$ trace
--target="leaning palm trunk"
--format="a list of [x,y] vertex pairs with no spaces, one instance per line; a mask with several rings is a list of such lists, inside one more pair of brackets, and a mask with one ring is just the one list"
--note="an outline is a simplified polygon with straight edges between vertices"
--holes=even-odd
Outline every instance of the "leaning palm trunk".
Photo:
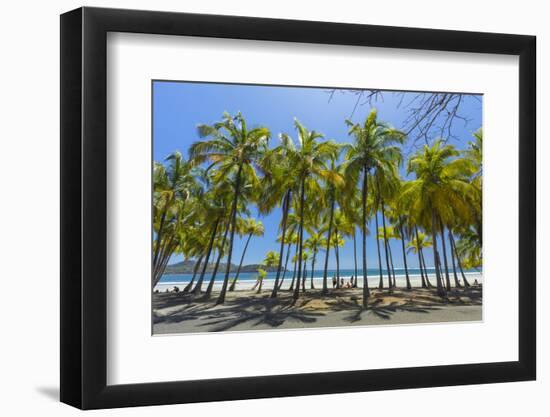
[[223,251],[227,238],[228,232],[230,228],[230,224],[227,224],[226,229],[223,236],[221,245],[216,262],[213,273],[205,294],[205,298],[209,298],[211,294],[219,266],[221,260],[224,254]]
[[206,299],[210,297],[213,289],[213,287],[215,280],[219,267],[220,262],[223,255],[221,248],[218,253],[218,255],[212,275],[206,290],[205,293],[204,298]]
[[436,275],[437,293],[441,298],[446,296],[445,288],[443,286],[442,278],[440,274],[439,263],[440,262],[439,255],[437,247],[437,243],[436,222],[435,224],[436,218],[435,212],[432,208],[432,225],[431,229],[432,233],[433,247]]
[[192,287],[194,282],[204,255],[201,255],[197,261],[194,267],[192,279],[186,286],[183,291],[185,293],[189,292]]
[[291,244],[288,244],[287,247],[287,252],[285,261],[285,265],[282,278],[279,284],[279,285],[278,289],[280,290],[281,289],[284,282],[287,270],[288,263],[290,254]]
[[279,258],[277,272],[272,292],[270,297],[274,299],[277,295],[277,292],[279,288],[279,280],[281,269],[285,242],[286,230],[286,226],[291,195],[291,190],[288,190],[283,200],[283,209],[282,230],[282,234],[279,254]]
[[242,161],[239,166],[235,183],[235,193],[233,201],[233,205],[231,215],[231,232],[230,236],[226,270],[224,279],[218,300],[217,299],[216,304],[220,304],[224,303],[228,284],[229,276],[231,265],[233,246],[234,239],[237,209],[237,205],[239,197],[240,191],[241,176],[243,165]]
[[412,288],[411,285],[409,277],[407,261],[406,253],[405,238],[403,232],[403,228],[401,223],[399,228],[401,236],[402,248],[404,266],[406,278],[406,287],[408,291]]
[[205,274],[212,250],[220,219],[219,216],[215,221],[209,244],[205,261],[203,265],[202,271],[198,281],[193,291],[194,294],[198,294],[200,293]]
[[293,291],[295,282],[297,270],[297,262],[298,246],[299,242],[297,240],[295,247],[295,255],[296,259],[294,260],[293,273],[292,280],[289,289],[289,291]]
[[[376,231],[377,254],[378,254],[379,275],[379,286],[378,284],[379,289],[383,289],[384,284],[383,283],[382,262],[381,258],[380,243],[378,235],[378,231],[377,233]],[[379,228],[378,219],[378,213],[375,213],[375,224],[376,230],[377,232]]]
[[340,286],[340,276],[339,257],[338,238],[338,230],[339,229],[335,228],[335,234],[337,238],[336,241],[335,249],[336,263],[336,268],[337,286],[336,286],[339,290]]
[[362,192],[362,240],[363,272],[363,303],[362,301],[363,308],[366,308],[368,304],[369,290],[368,286],[367,271],[366,243],[366,236],[367,232],[366,227],[367,204],[368,182],[368,171],[366,165],[364,168],[364,174]]
[[447,258],[446,247],[444,230],[444,226],[440,218],[440,228],[441,228],[440,232],[442,244],[443,251],[443,255],[445,270],[446,283],[446,287],[447,291],[451,291],[451,285],[449,273],[448,263]]
[[331,190],[331,208],[329,220],[329,225],[327,234],[327,240],[325,258],[323,278],[323,285],[322,294],[327,294],[328,292],[327,278],[328,270],[328,263],[330,251],[330,246],[332,230],[333,222],[334,211],[335,205],[334,190]]
[[427,286],[426,280],[425,280],[424,276],[424,272],[422,262],[422,254],[421,249],[419,245],[419,241],[418,230],[416,226],[415,227],[415,234],[417,245],[417,252],[419,264],[419,267],[421,275],[422,288],[426,288]]
[[392,275],[392,287],[396,287],[396,276],[394,267],[393,256],[393,255],[388,241],[388,251],[390,260],[390,264]]
[[429,275],[426,264],[425,259],[423,254],[423,250],[421,248],[420,253],[422,262],[422,266],[420,267],[423,267],[426,281],[427,285],[428,288],[432,288],[433,286],[430,281],[429,279]]
[[152,288],[154,288],[160,280],[164,272],[170,258],[173,253],[177,247],[177,242],[174,242],[174,236],[171,236],[162,246],[157,264],[153,267],[153,283]]
[[452,249],[454,254],[455,254],[458,265],[464,282],[464,286],[467,288],[470,287],[470,284],[466,278],[466,277],[463,270],[460,258],[456,250],[456,244],[454,238],[454,237],[450,231],[450,237]]
[[303,266],[302,281],[301,279],[302,292],[306,292],[305,282],[306,282],[307,275],[306,266],[307,268],[307,263],[308,262],[304,261]]
[[455,255],[453,245],[451,239],[451,232],[452,231],[448,230],[449,241],[450,243],[452,266],[453,270],[453,274],[455,285],[455,287],[459,288],[463,287],[459,281],[456,269]]
[[353,288],[356,288],[357,286],[357,278],[358,274],[357,261],[356,241],[356,230],[354,225],[353,237],[353,241],[354,261],[354,273],[355,273],[354,277]]
[[242,266],[247,249],[253,233],[251,231],[248,236],[240,261],[236,274],[236,275],[229,288],[229,291],[234,291],[235,289],[236,284],[239,277]]
[[301,178],[300,203],[300,214],[299,237],[299,246],[298,267],[297,284],[295,289],[293,298],[296,300],[299,296],[300,285],[299,285],[302,278],[302,269],[303,247],[303,229],[304,217],[305,195],[305,177]]
[[[380,199],[380,203],[382,216],[383,228],[383,234],[385,245],[385,254],[387,271],[389,288],[392,288],[392,283],[390,266],[389,261],[389,246],[387,237],[385,217],[384,203],[382,199]],[[380,190],[378,187],[378,191],[380,194]]]
[[251,291],[255,290],[259,285],[261,281],[260,278],[257,278],[256,282],[255,283],[251,288]]
[[166,200],[161,217],[156,241],[157,241],[153,258],[153,266],[157,265],[158,261],[158,258],[160,250],[160,244],[162,241],[165,221],[168,210],[169,202],[168,198],[166,198]]

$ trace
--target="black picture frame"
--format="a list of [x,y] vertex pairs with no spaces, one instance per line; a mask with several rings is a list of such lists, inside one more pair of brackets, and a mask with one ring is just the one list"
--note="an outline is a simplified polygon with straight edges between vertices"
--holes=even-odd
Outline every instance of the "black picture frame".
[[[287,20],[84,7],[61,15],[61,195],[61,401],[79,408],[89,409],[322,394],[532,380],[536,378],[536,98],[536,38],[532,36]],[[515,55],[519,57],[519,295],[519,361],[506,362],[264,376],[107,386],[107,308],[106,262],[107,232],[107,180],[106,41],[108,32],[121,32],[312,43]]]

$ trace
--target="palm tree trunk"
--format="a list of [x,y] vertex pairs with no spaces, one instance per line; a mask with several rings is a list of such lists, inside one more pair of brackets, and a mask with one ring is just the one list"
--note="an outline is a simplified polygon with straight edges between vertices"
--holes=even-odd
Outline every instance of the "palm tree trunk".
[[206,299],[210,297],[213,287],[221,259],[223,255],[223,251],[220,247],[216,261],[213,272],[206,290],[205,292],[204,299]]
[[307,279],[306,270],[307,263],[304,259],[303,267],[302,280],[301,279],[302,285],[302,292],[304,292],[305,294],[306,289],[305,287],[306,277]]
[[393,277],[392,287],[396,288],[396,278],[393,260],[393,256],[392,253],[391,248],[388,241],[388,249],[390,261],[391,270],[392,272],[392,279]]
[[242,266],[247,249],[253,233],[249,233],[240,261],[236,274],[235,278],[232,282],[229,288],[229,291],[234,291],[235,289],[236,284],[239,277]]
[[154,288],[160,280],[174,251],[175,251],[178,245],[178,241],[174,242],[174,237],[172,236],[169,241],[165,244],[161,254],[157,268],[154,272],[153,284],[152,288]]
[[223,252],[224,250],[228,232],[230,228],[230,224],[228,223],[226,227],[226,229],[223,236],[221,246],[219,250],[218,258],[217,258],[213,273],[205,294],[205,298],[209,298],[211,294],[219,266],[221,260],[224,254]]
[[231,264],[234,238],[236,221],[237,208],[238,200],[240,192],[241,174],[242,173],[243,163],[241,162],[239,166],[235,183],[235,192],[231,216],[231,231],[229,243],[229,247],[227,261],[227,265],[225,275],[220,294],[216,303],[217,305],[224,303],[228,283]]
[[298,249],[299,241],[297,240],[295,247],[295,256],[296,258],[294,262],[293,273],[293,275],[291,283],[289,289],[289,291],[292,291],[294,288],[295,281],[297,270],[297,262],[298,258],[297,257],[298,253]]
[[340,284],[340,273],[339,260],[338,235],[338,230],[335,226],[335,234],[336,238],[335,245],[336,267],[337,285],[338,290],[339,289],[341,285]]
[[210,257],[215,239],[216,234],[219,223],[221,216],[216,219],[214,224],[209,244],[205,261],[203,265],[202,271],[198,281],[193,291],[194,294],[198,294],[200,293],[205,274]]
[[315,289],[314,282],[314,270],[316,258],[317,252],[315,251],[314,250],[313,255],[311,267],[311,276],[310,285],[311,289]]
[[282,230],[282,234],[280,248],[278,265],[276,277],[270,298],[274,298],[277,296],[277,292],[279,288],[279,278],[281,270],[285,241],[286,231],[286,226],[291,195],[291,190],[289,189],[285,195],[283,202],[283,209]]
[[174,236],[171,236],[168,241],[164,242],[161,249],[159,253],[159,257],[156,264],[153,268],[153,281],[152,288],[154,288],[160,280],[164,271],[168,261],[171,255],[177,246],[177,244],[173,246]]
[[382,264],[380,246],[379,238],[378,233],[379,226],[378,219],[378,213],[375,213],[375,220],[376,234],[377,252],[378,256],[379,274],[379,289],[383,289],[383,283]]
[[336,259],[337,277],[337,288],[340,288],[341,286],[340,270],[339,253],[339,249],[336,245],[335,250]]
[[259,283],[259,286],[257,292],[258,294],[261,293],[262,288],[263,284],[263,279],[261,279]]
[[251,286],[251,291],[252,291],[257,288],[260,283],[261,280],[258,278],[260,277],[258,277],[254,285],[253,286],[252,288]]
[[439,265],[439,255],[437,247],[436,219],[435,211],[432,208],[432,223],[431,228],[433,244],[434,259],[435,265],[436,274],[437,294],[441,297],[445,297],[446,293],[442,282],[442,278],[440,274]]
[[433,286],[431,283],[429,279],[429,275],[428,273],[426,264],[425,259],[423,254],[423,250],[421,248],[421,251],[420,251],[422,263],[424,270],[425,277],[428,288],[432,288]]
[[367,275],[367,266],[366,245],[366,241],[367,227],[366,223],[367,211],[367,204],[368,182],[368,171],[366,165],[364,168],[364,173],[362,191],[362,236],[363,276],[363,303],[362,301],[363,308],[366,308],[368,304],[369,291]]
[[450,280],[448,264],[445,239],[444,227],[443,223],[440,217],[439,221],[440,225],[440,234],[442,243],[443,253],[444,264],[445,268],[446,286],[447,291],[451,291],[451,284]]
[[451,251],[451,258],[452,262],[453,274],[455,285],[455,287],[460,288],[462,287],[461,283],[459,282],[457,273],[456,269],[455,254],[453,248],[451,233],[451,229],[448,229],[449,243],[450,241]]
[[299,237],[299,247],[298,266],[297,285],[294,292],[294,297],[295,301],[299,296],[299,286],[302,276],[303,239],[304,208],[305,204],[305,177],[301,178],[300,203],[300,214]]
[[415,227],[415,233],[417,248],[417,252],[419,263],[419,267],[421,275],[422,288],[426,288],[427,284],[424,277],[424,272],[422,262],[422,254],[420,246],[419,239],[418,230],[416,226]]
[[160,251],[160,242],[162,241],[164,225],[168,209],[169,201],[167,198],[166,200],[161,217],[159,226],[159,230],[157,234],[157,246],[156,244],[153,260],[153,266],[157,265],[159,253]]
[[203,258],[204,258],[204,255],[201,255],[196,262],[195,266],[194,267],[192,279],[186,286],[183,290],[184,294],[185,293],[189,292],[193,285],[197,274],[201,263]]
[[287,252],[285,261],[285,265],[282,278],[279,284],[278,290],[279,289],[281,289],[284,282],[287,270],[288,263],[290,254],[291,245],[290,242],[287,246]]
[[[385,245],[385,254],[387,271],[389,288],[392,288],[391,273],[388,254],[389,250],[388,243],[386,227],[385,216],[384,204],[383,199],[380,198],[380,205],[382,216],[383,230],[383,234]],[[378,191],[379,195],[380,194],[380,190],[379,181],[377,177]]]
[[403,232],[403,228],[401,223],[399,228],[401,236],[402,248],[404,266],[405,270],[406,280],[406,287],[409,291],[412,287],[410,281],[408,270],[407,260],[406,253],[405,236]]
[[324,270],[323,277],[323,283],[322,294],[326,295],[328,292],[327,278],[328,268],[328,263],[330,251],[330,246],[332,230],[333,222],[334,211],[335,205],[334,190],[331,190],[331,209],[330,211],[327,241],[325,256]]
[[460,258],[456,250],[456,244],[454,238],[454,237],[450,231],[451,244],[452,248],[452,249],[456,257],[457,262],[464,282],[464,286],[467,288],[470,287],[470,284],[466,278],[466,277],[463,270]]
[[356,241],[356,229],[354,224],[353,236],[353,240],[354,260],[354,268],[355,278],[353,284],[353,288],[356,288],[357,286],[357,278],[358,274],[357,261]]

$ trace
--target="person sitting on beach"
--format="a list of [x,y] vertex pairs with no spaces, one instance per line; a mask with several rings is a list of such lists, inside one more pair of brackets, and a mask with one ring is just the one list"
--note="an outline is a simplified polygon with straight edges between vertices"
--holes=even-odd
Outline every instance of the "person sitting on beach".
[[346,282],[345,287],[346,288],[352,288],[351,280],[352,281],[351,279],[350,282]]
[[340,280],[340,287],[342,287],[343,289],[344,285],[344,281],[342,277]]
[[479,284],[477,279],[475,279],[474,282],[474,286],[478,286]]

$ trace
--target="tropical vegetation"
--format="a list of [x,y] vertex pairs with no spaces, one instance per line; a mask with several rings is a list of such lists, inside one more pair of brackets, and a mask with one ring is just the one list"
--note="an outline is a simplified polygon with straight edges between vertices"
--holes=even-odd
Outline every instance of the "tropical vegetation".
[[[177,254],[195,261],[192,279],[183,291],[201,299],[215,298],[217,304],[224,303],[228,292],[235,290],[249,244],[264,235],[264,225],[251,214],[265,215],[280,211],[279,235],[262,263],[266,267],[276,267],[276,276],[269,296],[276,299],[286,280],[292,280],[289,287],[295,301],[304,291],[319,290],[322,297],[340,286],[340,252],[343,247],[354,247],[354,287],[362,286],[362,306],[367,308],[371,291],[367,279],[367,245],[376,245],[378,258],[379,289],[391,291],[397,287],[395,265],[403,264],[406,276],[405,290],[411,290],[407,254],[413,254],[418,260],[423,288],[435,287],[438,295],[444,298],[453,287],[470,286],[463,269],[482,267],[482,130],[475,132],[466,149],[459,149],[443,137],[434,140],[413,152],[406,153],[407,134],[379,119],[376,109],[372,109],[361,122],[343,121],[348,127],[348,137],[336,141],[294,119],[295,132],[273,132],[266,126],[249,126],[243,114],[224,113],[220,121],[197,126],[199,139],[191,145],[187,157],[176,151],[163,161],[154,163],[152,289],[157,285],[171,257]],[[336,287],[331,289],[328,283],[328,259],[336,259]],[[430,282],[424,256],[429,251],[434,255],[435,283]],[[313,278],[316,268],[323,271],[322,288],[316,289]],[[266,271],[259,268],[256,288],[261,293]],[[240,254],[235,253],[235,236],[243,238],[245,243]],[[235,275],[230,276],[230,266],[237,258],[239,267]],[[220,291],[214,291],[214,283],[218,274],[222,277]],[[398,241],[400,250],[392,250],[391,241]],[[215,262],[213,272],[206,273],[208,265]],[[375,223],[376,230],[368,230],[372,219]]]

